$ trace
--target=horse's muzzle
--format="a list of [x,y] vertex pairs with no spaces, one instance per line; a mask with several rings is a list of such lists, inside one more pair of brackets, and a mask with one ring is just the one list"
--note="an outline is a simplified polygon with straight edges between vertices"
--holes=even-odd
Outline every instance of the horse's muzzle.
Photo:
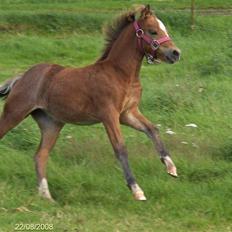
[[179,49],[177,48],[172,48],[174,49],[170,49],[165,53],[165,57],[167,61],[167,62],[172,64],[180,60],[180,55],[181,53]]

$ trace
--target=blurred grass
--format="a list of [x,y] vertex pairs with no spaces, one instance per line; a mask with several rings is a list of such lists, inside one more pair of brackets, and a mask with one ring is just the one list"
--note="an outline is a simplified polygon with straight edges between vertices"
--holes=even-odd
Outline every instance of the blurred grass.
[[[174,41],[182,51],[182,61],[175,65],[161,65],[151,66],[143,63],[141,77],[144,91],[140,110],[155,123],[160,124],[161,135],[174,158],[180,174],[180,179],[172,179],[166,175],[164,168],[154,153],[151,143],[143,134],[124,127],[123,131],[130,156],[130,162],[138,181],[143,188],[148,198],[147,202],[134,202],[130,193],[125,186],[122,174],[102,126],[82,127],[66,125],[52,153],[48,166],[50,189],[57,203],[51,204],[37,197],[33,155],[39,142],[39,130],[30,117],[3,138],[0,145],[0,231],[13,231],[15,223],[54,223],[54,231],[171,231],[196,231],[219,232],[232,231],[231,218],[232,213],[231,192],[232,145],[231,134],[232,125],[231,114],[231,73],[232,69],[231,56],[232,52],[231,39],[232,31],[230,26],[232,22],[232,16],[197,14],[195,32],[189,29],[190,16],[188,12],[175,10],[189,8],[189,1],[151,1],[158,15],[165,23]],[[95,61],[100,54],[104,44],[100,29],[104,23],[111,20],[117,12],[131,5],[134,1],[42,1],[0,0],[0,80],[2,81],[25,70],[35,63],[46,62],[58,63],[69,66],[82,66]],[[231,1],[196,1],[197,8],[231,8]],[[177,133],[172,136],[165,133],[168,127]],[[189,123],[196,123],[198,128],[188,128],[184,126]],[[25,206],[30,212],[22,212],[17,209]]]

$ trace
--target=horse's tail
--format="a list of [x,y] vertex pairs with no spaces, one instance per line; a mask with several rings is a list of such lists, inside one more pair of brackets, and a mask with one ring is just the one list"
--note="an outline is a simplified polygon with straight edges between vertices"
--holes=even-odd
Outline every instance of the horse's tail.
[[10,92],[15,83],[22,77],[20,76],[18,76],[7,80],[1,85],[0,86],[0,98],[6,98]]

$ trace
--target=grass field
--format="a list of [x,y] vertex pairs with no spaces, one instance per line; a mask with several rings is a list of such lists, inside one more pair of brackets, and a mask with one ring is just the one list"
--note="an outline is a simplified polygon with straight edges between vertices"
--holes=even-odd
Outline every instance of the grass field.
[[[218,0],[196,1],[196,9],[215,9],[215,13],[196,14],[196,26],[194,32],[190,28],[189,0],[149,1],[157,14],[165,23],[174,41],[182,51],[182,61],[174,65],[147,65],[144,61],[141,74],[143,93],[141,111],[153,122],[160,125],[160,133],[176,163],[180,178],[173,179],[167,175],[150,141],[142,134],[126,127],[122,127],[129,153],[130,163],[139,183],[144,190],[148,199],[145,203],[134,201],[124,182],[121,171],[102,126],[80,127],[69,125],[65,127],[50,157],[48,168],[48,178],[51,192],[56,200],[54,204],[40,199],[37,195],[33,156],[39,142],[39,129],[30,117],[10,132],[0,142],[0,232],[12,232],[17,223],[32,224],[53,224],[55,232],[98,232],[134,232],[138,231],[151,232],[164,232],[168,231],[185,232],[232,232],[232,226],[232,107],[232,61],[232,28],[232,15],[216,15],[218,9],[232,9],[232,1]],[[117,12],[141,1],[90,1],[58,0],[54,1],[44,0],[0,0],[0,80],[2,81],[24,71],[35,63],[50,62],[70,66],[82,66],[95,61],[100,55],[104,42],[101,32],[102,25],[110,21]],[[167,127],[177,133],[173,135],[166,134]],[[185,127],[190,123],[196,123],[197,128]]]

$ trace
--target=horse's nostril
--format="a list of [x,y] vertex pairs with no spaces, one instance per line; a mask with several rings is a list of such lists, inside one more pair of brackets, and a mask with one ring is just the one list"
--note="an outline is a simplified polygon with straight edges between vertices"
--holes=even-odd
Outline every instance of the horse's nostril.
[[179,57],[180,56],[180,52],[176,50],[173,50],[173,54],[175,57]]

